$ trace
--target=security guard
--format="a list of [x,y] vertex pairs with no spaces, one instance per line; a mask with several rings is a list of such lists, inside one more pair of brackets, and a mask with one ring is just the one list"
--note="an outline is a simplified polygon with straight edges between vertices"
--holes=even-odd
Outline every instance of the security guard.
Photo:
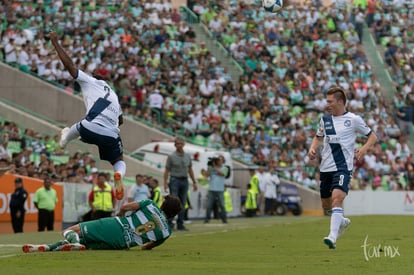
[[26,200],[28,195],[26,191],[23,187],[23,182],[22,178],[18,177],[16,178],[15,179],[15,190],[11,197],[9,205],[10,209],[12,225],[15,234],[16,233],[23,232],[23,226],[24,222],[25,210],[24,204]]
[[162,205],[163,201],[163,197],[161,192],[161,188],[159,186],[158,180],[154,178],[153,177],[150,181],[150,186],[152,189],[152,195],[151,199],[155,202],[158,207],[159,207]]
[[228,213],[232,212],[233,208],[232,203],[232,199],[230,194],[227,189],[226,187],[225,190],[223,194],[224,195],[224,199],[225,209],[227,213]]
[[256,201],[256,194],[252,187],[250,183],[247,186],[247,194],[245,204],[245,213],[246,217],[252,217],[256,215],[257,204]]
[[106,174],[102,172],[98,174],[97,183],[92,190],[89,195],[89,204],[92,210],[91,219],[93,220],[97,219],[111,216],[116,202],[115,195],[113,190],[106,180]]

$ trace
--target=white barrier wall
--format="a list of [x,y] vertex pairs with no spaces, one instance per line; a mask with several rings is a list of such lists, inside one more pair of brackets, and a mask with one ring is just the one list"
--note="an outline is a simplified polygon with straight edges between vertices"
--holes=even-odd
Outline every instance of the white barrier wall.
[[414,192],[402,191],[378,191],[367,190],[363,191],[350,191],[344,202],[344,214],[347,215],[414,215]]
[[[63,224],[73,224],[79,222],[82,216],[90,210],[88,203],[88,196],[92,188],[92,184],[63,183]],[[201,185],[196,192],[190,191],[190,200],[192,207],[188,213],[189,218],[204,218],[206,213],[207,196],[208,190]],[[240,189],[232,188],[228,189],[232,199],[233,211],[227,214],[230,217],[239,216],[241,213],[240,199],[241,195]],[[124,200],[117,203],[114,214],[118,211],[120,205],[126,201],[126,197]],[[126,195],[130,187],[126,187]]]

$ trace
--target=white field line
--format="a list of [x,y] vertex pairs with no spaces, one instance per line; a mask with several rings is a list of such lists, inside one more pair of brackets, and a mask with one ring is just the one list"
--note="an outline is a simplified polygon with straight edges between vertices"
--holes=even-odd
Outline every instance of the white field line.
[[[10,247],[17,248],[21,248],[22,246],[22,244],[0,244],[0,248]],[[5,258],[14,257],[20,255],[18,254],[7,254],[5,255],[0,255],[0,259]]]
[[19,254],[10,254],[6,255],[2,255],[1,254],[0,259],[4,258],[8,258],[17,256]]
[[22,247],[23,244],[0,244],[0,247]]

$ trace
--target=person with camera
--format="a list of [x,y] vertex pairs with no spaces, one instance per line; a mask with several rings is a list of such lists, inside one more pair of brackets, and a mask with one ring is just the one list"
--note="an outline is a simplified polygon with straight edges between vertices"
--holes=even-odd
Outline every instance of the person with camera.
[[210,180],[208,193],[207,200],[207,206],[206,217],[204,222],[207,223],[209,222],[212,209],[216,200],[218,201],[221,219],[223,223],[227,223],[227,216],[224,203],[224,198],[225,182],[226,174],[229,172],[227,167],[223,165],[225,161],[224,156],[219,156],[210,159],[208,163],[208,175],[210,176]]

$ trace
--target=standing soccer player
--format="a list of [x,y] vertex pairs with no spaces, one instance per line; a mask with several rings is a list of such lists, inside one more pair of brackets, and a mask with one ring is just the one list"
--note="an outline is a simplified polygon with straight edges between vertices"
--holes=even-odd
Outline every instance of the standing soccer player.
[[[334,86],[327,91],[326,102],[326,109],[329,114],[323,115],[320,121],[319,128],[313,140],[308,153],[311,160],[315,159],[320,145],[323,141],[323,148],[321,153],[320,176],[320,192],[323,210],[332,210],[329,236],[324,238],[324,243],[331,249],[336,249],[336,240],[343,234],[345,229],[349,226],[351,220],[343,217],[343,202],[348,192],[350,180],[352,176],[354,153],[357,159],[362,159],[369,148],[377,142],[377,135],[370,129],[359,115],[346,111],[346,97],[345,92],[342,87]],[[358,133],[369,137],[363,146],[355,149],[355,142]]]
[[124,188],[122,183],[122,179],[126,172],[126,165],[123,159],[123,146],[121,138],[119,134],[119,127],[123,122],[122,110],[116,94],[104,80],[102,77],[94,73],[90,76],[75,67],[71,59],[64,50],[58,41],[57,33],[51,31],[49,35],[51,42],[63,64],[70,74],[78,83],[81,86],[83,98],[86,108],[86,115],[84,119],[68,128],[62,130],[59,144],[63,149],[70,141],[80,137],[83,142],[97,145],[99,149],[100,159],[108,161],[114,166],[114,172],[115,193],[118,200],[122,199],[124,195]]

